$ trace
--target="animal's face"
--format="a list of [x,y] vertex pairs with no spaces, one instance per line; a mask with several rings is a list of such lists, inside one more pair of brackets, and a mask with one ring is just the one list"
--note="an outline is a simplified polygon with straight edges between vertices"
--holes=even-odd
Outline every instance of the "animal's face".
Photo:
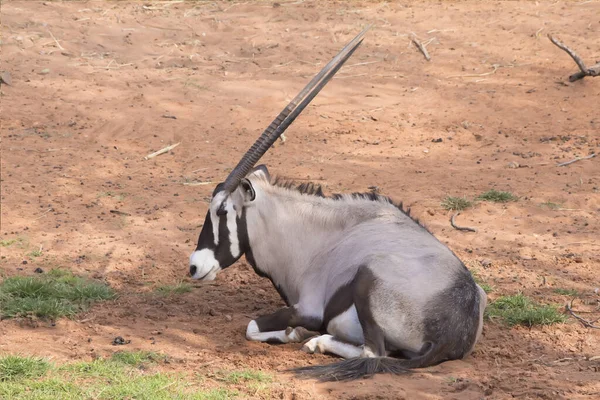
[[216,186],[198,241],[197,247],[190,257],[190,274],[193,279],[214,280],[220,271],[236,262],[249,248],[249,243],[246,224],[246,211],[248,206],[256,200],[256,193],[253,182],[259,179],[269,180],[268,170],[263,166],[258,166],[243,179],[235,190],[230,193],[223,190],[223,183]]
[[260,200],[264,193],[256,190],[253,184],[258,179],[270,180],[266,167],[260,165],[252,170],[258,161],[321,90],[360,45],[371,26],[368,26],[345,46],[294,98],[279,114],[244,155],[223,183],[219,184],[215,190],[196,249],[190,257],[190,274],[194,279],[213,280],[221,270],[231,265],[250,249],[246,224],[246,212],[252,204],[261,204]]

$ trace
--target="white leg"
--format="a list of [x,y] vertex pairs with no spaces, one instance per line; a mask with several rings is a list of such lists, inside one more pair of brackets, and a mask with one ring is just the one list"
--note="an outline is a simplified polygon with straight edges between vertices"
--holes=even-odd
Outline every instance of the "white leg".
[[306,337],[308,331],[301,327],[295,328],[293,329],[289,328],[285,330],[264,332],[261,332],[256,322],[253,319],[248,325],[246,335],[247,340],[264,342],[271,341],[278,341],[282,343],[295,343],[303,341]]
[[310,340],[303,346],[302,350],[312,354],[313,353],[323,353],[328,352],[342,357],[347,359],[359,357],[363,352],[362,347],[357,346],[336,340],[332,335],[326,334],[314,338]]
[[343,341],[358,344],[364,343],[364,339],[363,330],[357,315],[356,307],[353,304],[350,308],[332,319],[328,324],[326,332]]

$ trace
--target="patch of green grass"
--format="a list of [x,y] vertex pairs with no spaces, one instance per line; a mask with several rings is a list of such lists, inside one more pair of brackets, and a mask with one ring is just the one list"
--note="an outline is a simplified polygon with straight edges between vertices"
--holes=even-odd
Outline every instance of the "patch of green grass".
[[12,239],[8,240],[4,240],[0,241],[0,246],[3,247],[8,247],[17,242],[17,239]]
[[554,288],[554,292],[560,295],[564,295],[574,297],[578,296],[579,294],[577,290],[573,289],[556,288],[555,290]]
[[44,359],[33,357],[27,357],[12,355],[0,357],[0,382],[21,380],[28,378],[37,378],[42,376],[50,369],[50,364]]
[[143,351],[128,352],[126,351],[120,351],[115,353],[111,356],[111,360],[117,362],[131,366],[138,367],[144,364],[154,363],[162,359],[163,360],[166,358],[155,352]]
[[541,203],[541,206],[552,210],[556,210],[562,207],[562,205],[561,204],[548,201],[547,202]]
[[478,200],[480,200],[503,203],[518,200],[518,197],[509,192],[503,191],[498,191],[493,189],[484,193],[477,197]]
[[442,207],[447,210],[454,210],[459,211],[464,210],[472,206],[473,202],[469,200],[465,197],[458,197],[446,196],[441,203]]
[[[196,382],[181,374],[154,372],[135,368],[131,361],[138,362],[138,357],[114,360],[114,357],[86,362],[73,363],[60,366],[55,366],[42,359],[14,356],[0,356],[0,398],[13,400],[96,399],[106,400],[121,399],[160,400],[222,400],[233,399],[241,394],[237,390],[227,387],[208,389],[198,388]],[[140,358],[147,359],[149,354],[145,354]]]
[[34,259],[41,256],[43,254],[41,249],[37,249],[39,250],[33,250],[26,255],[32,259]]
[[161,295],[166,296],[181,294],[187,293],[191,291],[193,287],[190,283],[184,282],[180,282],[174,285],[164,285],[156,288],[155,292]]
[[93,302],[115,298],[115,292],[107,285],[77,277],[66,271],[61,270],[53,271],[45,275],[35,276],[15,276],[4,279],[0,286],[0,317],[4,318],[23,317],[34,317],[42,319],[56,319],[64,316],[71,317],[79,312],[85,311]]
[[493,289],[491,285],[487,284],[479,274],[475,271],[471,271],[473,277],[476,283],[487,293],[489,293],[493,291]]
[[560,312],[556,306],[548,305],[537,305],[521,293],[516,295],[500,297],[489,305],[486,310],[487,316],[491,318],[500,318],[510,326],[518,325],[522,325],[530,327],[536,325],[548,325],[556,323],[564,322],[566,319],[565,315]]

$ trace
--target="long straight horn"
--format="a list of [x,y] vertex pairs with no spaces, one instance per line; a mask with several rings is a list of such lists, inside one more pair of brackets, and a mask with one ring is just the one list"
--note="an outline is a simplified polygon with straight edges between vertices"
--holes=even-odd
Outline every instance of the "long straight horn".
[[365,35],[372,25],[369,25],[351,41],[331,60],[277,116],[245,154],[237,165],[228,176],[223,187],[224,191],[231,192],[236,189],[240,182],[279,137],[336,73],[360,45]]

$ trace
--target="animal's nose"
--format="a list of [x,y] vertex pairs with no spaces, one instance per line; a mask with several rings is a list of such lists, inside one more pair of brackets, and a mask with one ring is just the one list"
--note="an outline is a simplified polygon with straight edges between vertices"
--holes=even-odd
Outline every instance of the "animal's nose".
[[191,265],[190,268],[190,276],[194,276],[197,271],[197,267],[195,265]]

